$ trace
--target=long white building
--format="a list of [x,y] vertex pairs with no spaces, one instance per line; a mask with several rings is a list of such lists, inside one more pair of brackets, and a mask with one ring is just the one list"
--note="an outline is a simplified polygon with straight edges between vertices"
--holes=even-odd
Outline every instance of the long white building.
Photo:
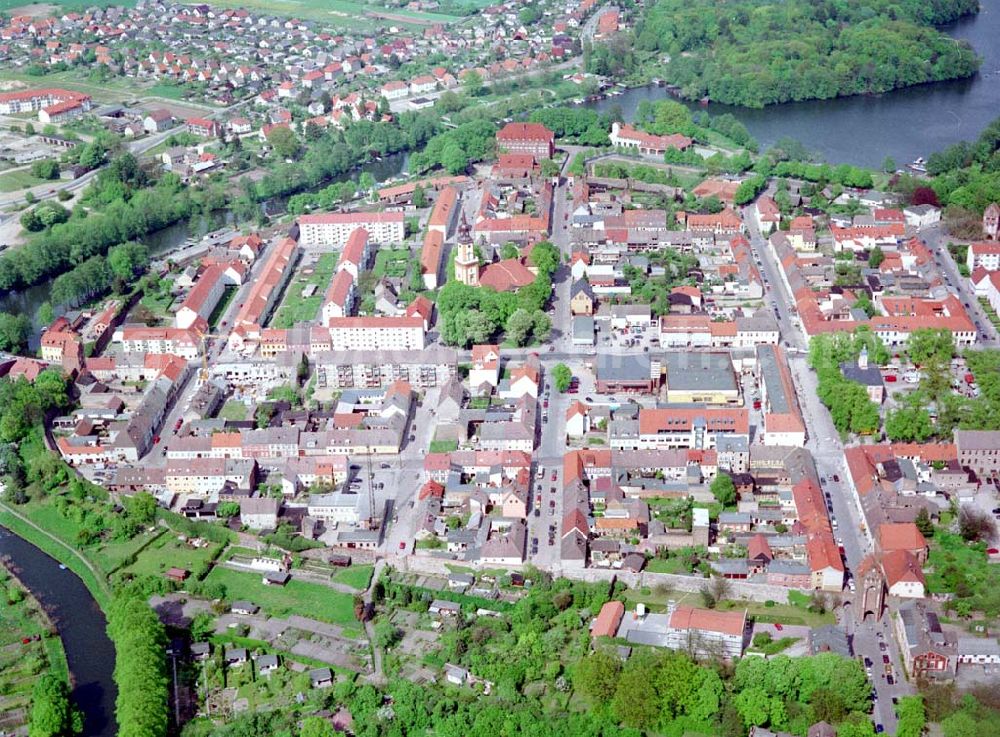
[[299,218],[299,244],[303,247],[321,247],[340,248],[345,245],[352,232],[359,228],[367,230],[369,240],[380,244],[399,243],[405,239],[405,229],[404,214],[400,212],[382,212],[380,213],[329,213],[304,215]]
[[331,351],[411,350],[423,350],[425,346],[425,331],[423,318],[417,316],[411,317],[402,316],[398,317],[351,317],[331,318],[328,322],[330,335]]

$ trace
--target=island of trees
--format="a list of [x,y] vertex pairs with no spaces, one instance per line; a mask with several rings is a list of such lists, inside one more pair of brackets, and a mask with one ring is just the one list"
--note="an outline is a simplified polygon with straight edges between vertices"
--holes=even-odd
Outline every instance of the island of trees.
[[594,63],[613,62],[642,73],[664,61],[666,78],[687,98],[698,99],[707,95],[712,101],[754,107],[784,102],[862,94],[876,94],[907,86],[972,76],[980,63],[969,44],[952,39],[932,27],[978,11],[977,0],[934,0],[930,2],[874,0],[852,3],[798,0],[766,5],[751,0],[717,3],[710,0],[658,0],[635,26],[635,54],[615,56],[594,48]]

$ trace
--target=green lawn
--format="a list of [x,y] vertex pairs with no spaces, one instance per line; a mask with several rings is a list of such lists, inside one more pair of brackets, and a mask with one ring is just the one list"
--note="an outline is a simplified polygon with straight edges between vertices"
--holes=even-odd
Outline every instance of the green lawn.
[[664,573],[685,575],[689,572],[684,558],[679,556],[666,559],[654,558],[648,561],[645,571],[653,573]]
[[403,249],[382,249],[377,252],[373,272],[376,278],[380,278],[387,276],[400,278],[406,276],[411,256],[409,249],[401,248]]
[[[271,322],[271,328],[287,329],[300,322],[310,322],[316,319],[323,302],[325,292],[331,281],[335,271],[338,255],[333,253],[324,253],[319,257],[318,261],[311,266],[303,268],[301,264],[294,278],[287,288]],[[303,288],[311,284],[317,288],[311,297],[302,297]]]
[[218,322],[229,306],[239,290],[235,285],[224,287],[224,294],[210,315],[208,321],[210,328],[214,331]]
[[433,440],[430,444],[429,452],[434,453],[445,453],[454,451],[458,449],[458,441],[454,440]]
[[744,608],[748,610],[748,616],[759,622],[788,624],[789,625],[802,625],[812,627],[835,623],[835,618],[833,612],[828,612],[820,614],[808,611],[805,607],[789,604],[774,603],[770,608],[763,602],[748,601],[742,600],[736,601],[726,600],[719,606],[719,610],[740,610]]
[[326,586],[293,579],[284,587],[263,585],[260,574],[240,572],[216,565],[205,579],[207,583],[217,583],[225,586],[227,601],[247,600],[259,605],[266,614],[283,617],[293,614],[347,626],[356,625],[353,607],[353,596],[332,590]]
[[247,407],[243,402],[234,400],[228,400],[219,412],[218,417],[226,420],[235,421],[241,421],[247,419]]
[[374,566],[370,565],[353,565],[338,572],[333,578],[334,581],[354,588],[359,590],[363,590],[367,588],[373,572]]
[[194,571],[211,558],[213,552],[216,546],[211,543],[204,547],[196,548],[180,541],[176,533],[167,532],[141,552],[134,563],[125,570],[133,574],[159,576],[172,567],[182,568],[190,571]]
[[162,294],[156,293],[148,293],[143,296],[139,304],[144,307],[152,314],[162,319],[172,319],[169,309],[174,300],[173,295],[168,292]]
[[183,86],[159,83],[154,85],[147,90],[145,94],[172,100],[183,100],[185,92],[191,89],[186,90]]
[[141,534],[130,540],[119,543],[103,543],[96,548],[91,556],[95,563],[104,571],[111,573],[115,571],[153,539],[162,535],[170,535],[164,530],[157,530],[156,532]]
[[32,175],[30,169],[21,169],[16,171],[11,171],[4,173],[0,173],[0,192],[13,192],[35,186],[43,183],[46,181]]

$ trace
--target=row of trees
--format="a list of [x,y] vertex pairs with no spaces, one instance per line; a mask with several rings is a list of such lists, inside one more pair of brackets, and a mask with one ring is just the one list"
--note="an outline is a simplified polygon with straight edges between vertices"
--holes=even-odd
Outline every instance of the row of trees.
[[116,716],[119,737],[162,737],[167,734],[169,723],[168,709],[169,693],[166,669],[166,632],[157,615],[143,599],[136,597],[119,597],[112,605],[108,613],[108,633],[115,645],[116,661],[114,676],[118,691],[116,702]]
[[91,199],[94,205],[90,210],[78,205],[68,221],[54,225],[36,236],[27,247],[15,249],[0,256],[0,292],[31,286],[69,270],[95,256],[103,255],[114,245],[138,239],[189,216],[198,210],[214,208],[224,203],[210,192],[185,187],[175,174],[166,174],[154,186],[135,189],[133,181],[102,178],[102,188],[93,193]]
[[782,102],[884,92],[901,87],[968,76],[976,72],[979,61],[971,47],[934,29],[927,18],[955,18],[978,9],[974,0],[943,0],[929,9],[912,2],[901,5],[882,0],[851,4],[797,0],[769,8],[765,14],[750,0],[742,0],[721,6],[708,0],[660,0],[638,21],[634,46],[640,51],[669,56],[666,78],[679,86],[685,96],[695,100],[707,95],[714,101],[756,107]]
[[32,691],[32,702],[28,737],[72,737],[81,733],[83,729],[82,713],[72,704],[68,685],[65,680],[52,674],[45,674],[38,679]]

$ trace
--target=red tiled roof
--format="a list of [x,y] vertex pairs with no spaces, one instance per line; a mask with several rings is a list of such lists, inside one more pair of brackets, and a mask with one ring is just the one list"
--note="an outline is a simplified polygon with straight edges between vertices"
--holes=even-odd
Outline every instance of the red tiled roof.
[[669,626],[673,629],[710,631],[735,636],[743,635],[746,622],[746,612],[709,610],[683,606],[679,606],[671,614]]
[[624,604],[619,601],[609,601],[603,605],[592,627],[591,631],[592,637],[614,637],[617,631],[625,612]]
[[899,550],[913,551],[926,549],[927,541],[913,522],[906,523],[886,523],[880,524],[878,529],[879,547],[884,552]]
[[496,135],[498,141],[539,141],[550,142],[554,141],[554,133],[539,123],[512,122],[507,124]]

